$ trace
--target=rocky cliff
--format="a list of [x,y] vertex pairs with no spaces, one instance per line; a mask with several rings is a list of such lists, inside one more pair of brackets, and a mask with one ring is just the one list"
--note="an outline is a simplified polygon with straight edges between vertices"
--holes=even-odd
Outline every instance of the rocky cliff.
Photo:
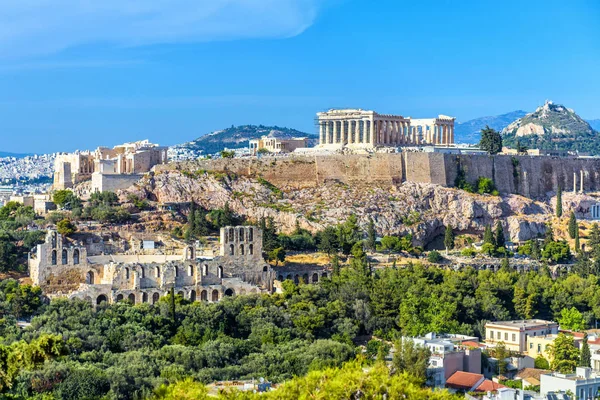
[[317,187],[299,188],[275,187],[263,180],[254,178],[205,172],[165,171],[147,177],[139,184],[119,194],[125,199],[129,193],[160,202],[188,202],[192,200],[208,209],[223,207],[227,201],[234,211],[251,219],[257,219],[263,216],[271,216],[283,232],[293,231],[297,219],[301,226],[314,232],[326,226],[343,222],[352,212],[358,216],[360,224],[366,228],[370,216],[374,220],[379,235],[412,233],[417,245],[426,245],[443,233],[444,226],[448,224],[461,233],[481,233],[485,226],[501,220],[512,240],[525,240],[545,233],[545,222],[551,217],[552,209],[547,204],[516,195],[496,196],[483,196],[433,184],[406,183],[389,186],[354,186],[333,182],[327,182]]

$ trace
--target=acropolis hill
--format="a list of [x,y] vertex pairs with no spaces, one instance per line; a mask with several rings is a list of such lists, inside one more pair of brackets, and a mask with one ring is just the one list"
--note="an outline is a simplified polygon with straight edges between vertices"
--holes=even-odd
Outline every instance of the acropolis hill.
[[276,185],[299,188],[308,187],[315,187],[329,181],[335,181],[351,185],[387,185],[398,184],[405,181],[417,183],[430,183],[453,188],[459,170],[464,172],[466,181],[474,182],[480,177],[492,178],[500,194],[517,194],[532,198],[541,198],[552,192],[556,191],[559,186],[565,190],[571,190],[575,183],[579,192],[583,183],[583,191],[600,191],[600,160],[588,158],[564,158],[497,155],[493,156],[468,154],[464,155],[404,151],[399,153],[346,154],[303,156],[227,159],[218,159],[156,165],[155,172],[181,169],[194,170],[202,170],[225,173],[230,172],[243,176],[261,177]]

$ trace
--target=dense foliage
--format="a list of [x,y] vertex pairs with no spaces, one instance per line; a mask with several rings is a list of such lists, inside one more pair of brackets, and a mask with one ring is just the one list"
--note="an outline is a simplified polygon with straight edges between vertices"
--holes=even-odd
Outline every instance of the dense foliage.
[[33,208],[16,202],[9,202],[4,206],[0,208],[0,272],[4,272],[13,270],[22,271],[26,270],[26,255],[36,244],[40,243],[44,236],[45,232],[37,230],[28,230],[27,227],[35,220],[35,214]]

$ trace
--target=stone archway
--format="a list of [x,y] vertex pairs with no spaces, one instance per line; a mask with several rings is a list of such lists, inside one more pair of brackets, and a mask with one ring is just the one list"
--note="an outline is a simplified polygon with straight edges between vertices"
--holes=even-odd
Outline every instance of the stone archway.
[[201,301],[208,301],[208,292],[206,290],[202,290],[201,292],[201,296],[200,297]]
[[308,273],[304,273],[302,279],[303,283],[307,284],[308,282],[309,284],[309,277]]
[[224,292],[224,295],[230,297],[235,295],[235,291],[233,289],[229,288]]
[[142,295],[142,301],[143,303],[147,303],[148,301],[148,293],[144,292]]
[[130,293],[128,297],[128,301],[132,303],[133,304],[137,303],[136,302],[136,298],[134,293]]
[[319,279],[318,275],[317,273],[313,273],[312,277],[312,281],[313,283],[317,283]]
[[212,291],[211,301],[212,300],[214,302],[219,300],[219,294],[218,289],[217,291],[216,289]]
[[118,294],[116,298],[117,303],[118,302],[122,301],[124,297],[123,294]]
[[86,275],[86,284],[94,284],[94,275],[93,271],[88,271]]
[[97,297],[96,304],[99,305],[104,302],[105,303],[109,302],[106,296],[102,294]]
[[192,302],[196,301],[196,292],[195,290],[191,290],[190,294],[190,298],[189,298]]
[[160,298],[160,294],[157,292],[155,292],[152,297],[152,304],[154,304],[158,302]]

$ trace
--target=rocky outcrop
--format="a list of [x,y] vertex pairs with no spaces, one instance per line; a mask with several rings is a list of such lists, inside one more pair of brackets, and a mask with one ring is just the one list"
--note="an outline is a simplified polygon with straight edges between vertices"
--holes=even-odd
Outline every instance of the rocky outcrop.
[[193,174],[179,171],[165,171],[145,178],[141,183],[119,194],[125,199],[132,193],[141,198],[147,198],[161,203],[194,201],[207,209],[221,208],[227,203],[237,213],[254,220],[264,216],[273,218],[282,231],[291,232],[298,221],[303,228],[314,231],[342,222],[351,214],[355,214],[364,228],[372,217],[379,235],[413,234],[415,245],[425,245],[441,234],[447,224],[462,233],[480,233],[486,225],[501,220],[510,239],[522,241],[545,233],[545,222],[552,213],[552,208],[546,204],[515,195],[497,196],[471,194],[464,191],[432,184],[405,183],[391,186],[351,186],[330,181],[316,188],[294,189],[283,187],[275,188],[267,182],[248,177],[229,176],[205,172]]

